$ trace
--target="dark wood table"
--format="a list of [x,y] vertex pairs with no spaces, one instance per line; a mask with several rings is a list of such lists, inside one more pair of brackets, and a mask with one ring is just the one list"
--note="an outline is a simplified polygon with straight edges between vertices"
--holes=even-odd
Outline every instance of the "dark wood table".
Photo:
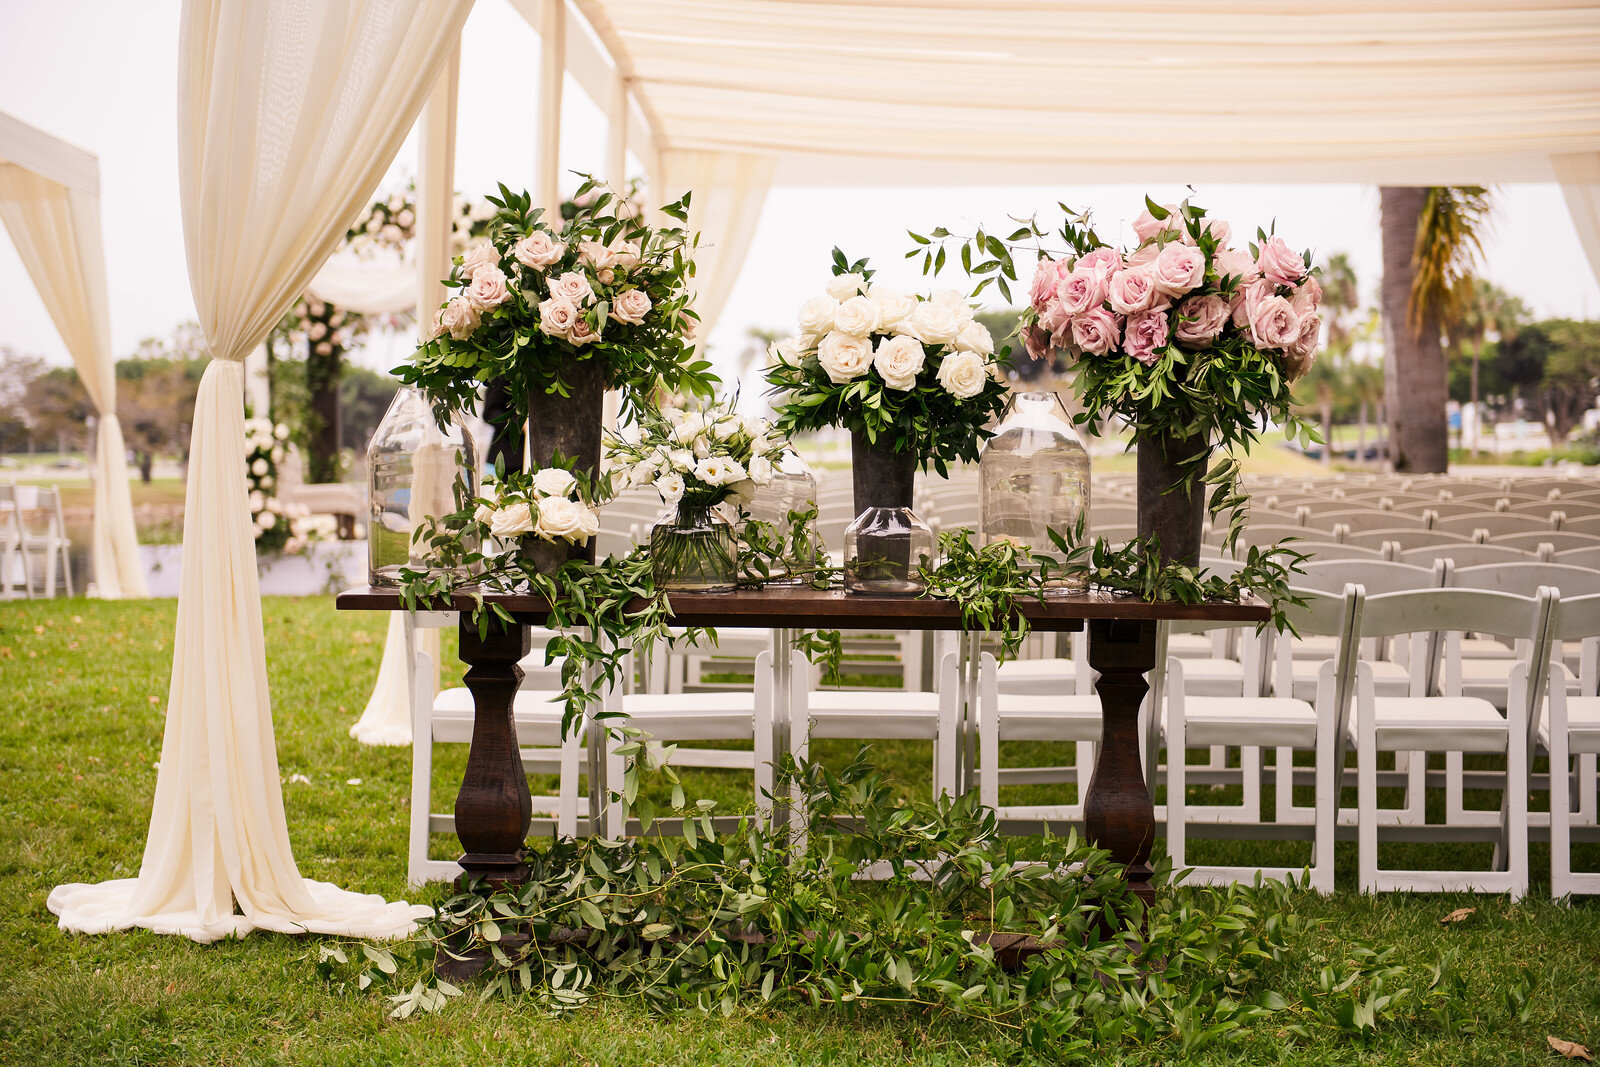
[[[1185,606],[1093,593],[1025,603],[1019,608],[1037,631],[1060,632],[1088,627],[1089,663],[1097,672],[1103,719],[1102,743],[1084,803],[1085,836],[1126,868],[1131,889],[1148,903],[1154,899],[1149,858],[1155,832],[1154,809],[1143,771],[1138,734],[1138,711],[1148,688],[1144,675],[1153,668],[1158,620],[1265,621],[1270,611],[1261,600]],[[512,627],[493,624],[483,639],[468,614],[477,606],[472,595],[461,594],[427,605],[429,611],[459,611],[460,657],[468,666],[464,680],[475,702],[474,730],[464,779],[455,804],[456,829],[464,851],[459,862],[466,876],[513,882],[524,874],[523,848],[531,823],[531,800],[520,759],[512,706],[523,673],[518,663],[531,649],[528,627],[548,620],[548,602],[529,594],[488,594],[483,599],[503,606],[516,620]],[[915,630],[962,630],[959,608],[951,601],[860,595],[801,587],[776,587],[719,594],[675,594],[669,599],[674,623],[684,626],[771,627],[779,644],[796,628]],[[406,610],[397,590],[373,587],[346,591],[336,598],[340,610]],[[786,673],[789,657],[774,649],[774,671]],[[780,675],[775,693],[787,695],[789,688]],[[591,808],[592,825],[598,825],[598,812]]]

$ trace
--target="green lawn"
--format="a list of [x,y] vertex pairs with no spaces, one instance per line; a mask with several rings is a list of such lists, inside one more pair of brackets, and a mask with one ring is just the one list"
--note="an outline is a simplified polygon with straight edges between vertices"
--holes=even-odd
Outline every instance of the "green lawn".
[[[524,1003],[461,997],[436,1016],[391,1022],[379,999],[337,992],[319,984],[307,959],[319,939],[263,934],[208,946],[140,931],[96,937],[62,935],[44,904],[58,883],[132,876],[138,869],[158,759],[171,653],[174,602],[116,603],[59,600],[0,604],[0,799],[0,887],[10,902],[0,919],[0,1064],[702,1063],[987,1063],[1013,1060],[1007,1040],[984,1029],[899,1010],[845,1014],[792,1006],[740,1009],[729,1019],[687,1013],[656,1019],[626,1005],[601,1006],[552,1020]],[[1545,899],[1547,852],[1535,849],[1535,895],[1517,906],[1500,897],[1400,896],[1366,899],[1350,891],[1354,846],[1341,846],[1339,895],[1297,898],[1302,913],[1331,920],[1307,952],[1283,965],[1288,997],[1357,937],[1396,946],[1399,963],[1422,968],[1455,949],[1467,984],[1463,1004],[1480,1033],[1456,1037],[1423,1022],[1388,1025],[1364,1045],[1325,1028],[1312,1041],[1292,1037],[1279,1016],[1195,1057],[1205,1063],[1548,1063],[1547,1034],[1600,1046],[1600,900],[1561,909]],[[265,617],[281,776],[304,774],[311,782],[283,786],[291,836],[302,873],[361,891],[403,895],[409,751],[360,747],[345,732],[364,704],[382,649],[382,617],[335,613],[328,598],[266,600]],[[880,745],[880,765],[908,782],[926,779],[926,745]],[[685,774],[687,791],[734,805],[748,800],[732,773]],[[1291,846],[1209,845],[1195,859],[1280,855]],[[1527,1022],[1507,1010],[1504,989],[1535,976]],[[448,799],[465,755],[441,752],[435,788]],[[1123,1062],[1171,1062],[1176,1046],[1123,1050]],[[817,755],[839,761],[855,747],[848,742],[818,742]],[[1460,905],[1478,908],[1467,922],[1444,927],[1438,918]],[[1446,849],[1388,859],[1455,859]],[[1007,762],[1043,759],[1036,750],[1009,752]]]

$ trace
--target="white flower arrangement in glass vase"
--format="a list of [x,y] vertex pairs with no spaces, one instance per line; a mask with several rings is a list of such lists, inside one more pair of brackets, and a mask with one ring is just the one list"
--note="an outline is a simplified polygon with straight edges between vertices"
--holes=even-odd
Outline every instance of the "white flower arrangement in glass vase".
[[785,440],[773,436],[765,420],[746,417],[733,410],[737,399],[732,397],[698,411],[671,405],[643,412],[637,423],[608,439],[608,455],[621,488],[652,485],[672,511],[651,531],[652,568],[657,588],[666,591],[725,591],[734,588],[738,549],[732,526],[711,510],[725,501],[747,504],[758,487],[769,484],[788,447]]

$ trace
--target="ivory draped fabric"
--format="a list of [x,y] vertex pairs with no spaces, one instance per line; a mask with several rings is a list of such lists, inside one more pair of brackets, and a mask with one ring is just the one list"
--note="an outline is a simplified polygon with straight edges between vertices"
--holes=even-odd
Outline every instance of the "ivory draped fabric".
[[1312,6],[1245,0],[854,0],[574,0],[625,74],[661,145],[670,150],[727,150],[780,156],[779,185],[982,185],[1219,180],[1450,184],[1551,180],[1548,156],[1594,150],[1600,125],[1600,14],[1592,3],[1533,0],[1353,0]]
[[726,304],[748,252],[777,165],[774,157],[733,152],[691,151],[667,151],[662,158],[664,194],[661,201],[668,204],[687,192],[692,192],[688,220],[689,231],[699,233],[700,245],[695,251],[694,310],[700,315],[699,339],[709,338]]
[[267,684],[258,577],[245,488],[241,363],[298,296],[375,188],[405,137],[471,9],[471,0],[185,0],[180,54],[180,177],[188,264],[199,317],[214,359],[201,381],[194,417],[175,651],[161,766],[143,861],[138,878],[58,887],[47,901],[64,929],[92,932],[140,926],[206,941],[259,928],[372,937],[404,936],[429,909],[349,892],[301,877],[292,853],[284,813]]
[[417,267],[414,258],[383,249],[368,256],[342,250],[332,256],[307,286],[307,292],[315,298],[348,310],[363,314],[395,314],[413,309],[416,305]]
[[1586,257],[1596,277],[1600,281],[1600,151],[1588,153],[1553,157],[1552,163]]
[[110,337],[107,289],[98,194],[57,181],[17,163],[6,163],[4,146],[0,144],[0,216],[71,357],[99,418],[94,455],[94,507],[91,553],[97,594],[107,599],[147,597],[148,592],[139,555],[129,487],[125,445],[116,411],[116,377]]

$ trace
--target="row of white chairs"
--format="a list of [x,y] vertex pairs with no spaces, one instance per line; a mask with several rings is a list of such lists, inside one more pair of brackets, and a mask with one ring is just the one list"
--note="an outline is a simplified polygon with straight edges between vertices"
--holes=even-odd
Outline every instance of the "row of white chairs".
[[67,537],[59,488],[0,482],[0,598],[33,597],[37,588],[45,597],[55,597],[59,580],[64,581],[66,596],[74,596],[74,587],[70,556],[70,541]]

